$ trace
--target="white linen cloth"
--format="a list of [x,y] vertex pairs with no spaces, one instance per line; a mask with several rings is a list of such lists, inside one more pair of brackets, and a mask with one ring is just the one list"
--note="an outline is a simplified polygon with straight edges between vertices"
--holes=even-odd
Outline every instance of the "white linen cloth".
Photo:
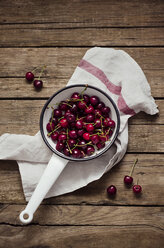
[[[89,183],[100,178],[104,173],[108,171],[122,159],[126,151],[128,142],[128,118],[141,111],[145,112],[152,115],[157,113],[158,111],[157,107],[151,93],[150,87],[143,72],[139,66],[127,53],[122,50],[117,50],[109,48],[102,48],[96,47],[88,50],[80,62],[68,83],[68,85],[75,84],[87,84],[95,86],[106,92],[114,101],[119,109],[121,122],[119,134],[112,148],[99,158],[91,160],[88,162],[69,162],[51,189],[46,196],[46,198],[59,195],[73,191],[85,186]],[[21,176],[23,188],[26,200],[29,200],[42,174],[52,155],[52,153],[43,142],[43,141],[39,131],[35,136],[10,134],[3,134],[0,138],[0,159],[7,160],[17,160]]]

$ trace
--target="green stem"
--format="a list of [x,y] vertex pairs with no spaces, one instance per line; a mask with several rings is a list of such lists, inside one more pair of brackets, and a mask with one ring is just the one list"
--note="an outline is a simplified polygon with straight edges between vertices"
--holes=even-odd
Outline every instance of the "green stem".
[[38,80],[40,80],[41,74],[42,76],[43,71],[46,67],[46,65],[44,65],[39,76]]
[[70,153],[72,154],[72,152],[69,145],[67,141],[66,142]]
[[134,169],[134,168],[138,161],[138,158],[137,158],[134,163],[131,169],[129,177],[130,175],[131,177]]
[[87,83],[84,89],[80,94],[83,98],[83,94],[86,90],[88,86],[88,85]]

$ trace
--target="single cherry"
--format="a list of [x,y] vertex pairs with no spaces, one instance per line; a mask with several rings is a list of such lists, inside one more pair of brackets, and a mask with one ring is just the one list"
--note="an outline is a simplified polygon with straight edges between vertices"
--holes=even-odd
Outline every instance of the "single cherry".
[[[115,122],[112,120],[111,119],[108,123],[108,125],[109,127],[114,128],[115,126]],[[110,119],[110,118],[109,117],[109,119]]]
[[68,142],[69,147],[72,148],[73,148],[76,143],[76,140],[74,139],[69,139]]
[[86,152],[88,156],[91,156],[95,151],[94,147],[89,145],[88,144]]
[[99,102],[99,103],[96,107],[96,108],[101,110],[104,106],[105,108],[105,104],[103,102]]
[[98,105],[99,101],[99,98],[96,96],[91,96],[90,98],[90,102],[92,106],[94,106]]
[[94,124],[95,129],[96,128],[100,128],[101,126],[101,120],[97,118],[96,120],[95,118]]
[[74,104],[73,102],[72,107],[70,107],[71,112],[76,114],[78,110],[77,104],[75,102]]
[[66,118],[64,118],[60,120],[60,123],[61,127],[66,128],[68,127],[68,122]]
[[91,136],[91,140],[93,144],[97,144],[100,140],[99,141],[99,136],[96,134],[95,134]]
[[86,142],[85,140],[80,140],[78,144],[78,145],[80,148],[81,149],[84,151],[85,151],[87,147]]
[[94,131],[94,127],[93,124],[87,124],[86,126],[86,130],[89,132],[93,132]]
[[110,108],[108,107],[103,107],[101,110],[104,116],[107,116],[110,112]]
[[67,111],[68,110],[68,106],[66,102],[62,101],[61,103],[60,101],[59,108],[59,109],[63,111]]
[[86,108],[85,109],[85,113],[88,114],[94,113],[94,107],[91,105],[90,105]]
[[49,122],[49,124],[48,122],[46,127],[48,132],[52,132],[54,130],[55,126],[53,122]]
[[58,141],[65,143],[64,142],[66,141],[67,137],[65,134],[60,134],[58,137]]
[[62,111],[59,109],[54,109],[54,114],[53,112],[54,117],[58,118],[62,117]]
[[71,156],[70,151],[68,147],[65,147],[63,150],[64,155],[66,156],[70,156],[70,154]]
[[71,97],[73,99],[80,99],[80,96],[78,92],[74,92]]
[[75,125],[77,129],[82,129],[83,128],[83,124],[82,120],[77,120],[76,123],[76,125]]
[[77,131],[76,130],[73,130],[69,131],[69,137],[72,139],[76,139],[77,137]]
[[77,131],[78,136],[81,137],[82,137],[85,132],[84,129],[81,129]]
[[102,116],[102,113],[100,109],[95,109],[95,115],[97,119],[99,117]]
[[132,175],[134,168],[138,161],[138,159],[136,159],[131,169],[130,174],[125,176],[124,179],[124,183],[129,186],[130,185],[133,183],[133,179]]
[[35,89],[40,90],[43,86],[43,81],[41,80],[34,80],[33,84],[34,84]]
[[25,76],[28,82],[29,80],[29,82],[33,81],[34,77],[34,74],[31,72],[27,72]]
[[142,190],[142,188],[137,182],[137,184],[133,186],[133,192],[136,194],[140,194]]
[[88,133],[84,133],[83,135],[83,139],[87,141],[91,140],[90,139],[90,134]]
[[107,192],[109,196],[112,196],[116,195],[117,189],[114,185],[110,185],[107,189]]
[[74,122],[76,118],[74,114],[73,113],[69,113],[66,117],[67,121],[70,123]]
[[64,146],[64,144],[62,142],[58,141],[56,145],[56,150],[61,152],[63,150]]
[[88,95],[84,94],[83,97],[84,101],[88,104],[90,101],[90,97]]
[[94,115],[92,114],[88,114],[86,117],[86,121],[87,123],[90,122],[94,122]]
[[96,144],[97,149],[99,150],[105,147],[105,143],[104,142],[100,142]]
[[75,158],[80,158],[81,157],[81,153],[79,149],[77,148],[76,148],[72,150],[72,156]]
[[55,141],[58,139],[59,134],[56,130],[55,132],[51,134],[51,138],[54,142]]
[[107,117],[107,118],[104,119],[103,123],[105,127],[111,127],[111,119]]
[[85,101],[80,101],[78,104],[78,108],[81,110],[85,110],[87,106]]

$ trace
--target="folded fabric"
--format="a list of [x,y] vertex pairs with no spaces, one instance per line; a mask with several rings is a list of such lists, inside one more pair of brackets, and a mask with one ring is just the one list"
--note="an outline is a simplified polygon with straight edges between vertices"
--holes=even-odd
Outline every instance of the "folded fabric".
[[[46,196],[46,198],[59,195],[73,191],[85,186],[89,183],[100,178],[104,173],[108,171],[122,159],[126,151],[128,142],[128,119],[132,116],[141,111],[145,112],[152,115],[157,113],[158,111],[157,107],[151,93],[150,87],[143,72],[139,66],[125,51],[108,48],[102,48],[96,47],[88,50],[80,62],[68,83],[68,85],[77,84],[87,84],[95,86],[106,92],[114,101],[119,109],[121,122],[119,134],[112,148],[99,158],[85,162],[69,162],[51,189]],[[5,134],[0,137],[0,159],[17,160],[21,176],[23,188],[26,200],[29,200],[52,155],[52,153],[43,142],[43,141],[39,131],[35,136],[10,134]]]

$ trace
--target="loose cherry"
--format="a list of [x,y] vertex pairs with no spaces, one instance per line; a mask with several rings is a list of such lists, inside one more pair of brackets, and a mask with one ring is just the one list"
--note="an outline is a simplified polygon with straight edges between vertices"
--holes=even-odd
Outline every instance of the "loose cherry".
[[133,192],[138,195],[139,194],[141,193],[142,189],[142,188],[138,183],[137,181],[137,184],[133,186]]
[[136,159],[131,169],[130,174],[125,176],[124,179],[124,183],[129,186],[130,185],[133,183],[133,179],[132,175],[134,168],[138,161],[138,159]]
[[31,82],[31,80],[32,82],[34,78],[34,74],[31,72],[27,72],[25,76],[27,81]]
[[117,190],[117,189],[114,185],[111,185],[107,188],[107,192],[109,196],[114,196],[116,194]]

